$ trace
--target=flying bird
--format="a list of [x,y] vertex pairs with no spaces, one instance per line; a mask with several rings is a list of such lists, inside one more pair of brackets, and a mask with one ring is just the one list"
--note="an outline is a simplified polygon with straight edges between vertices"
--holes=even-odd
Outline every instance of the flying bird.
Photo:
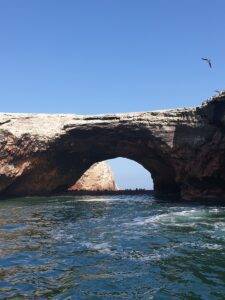
[[212,68],[212,64],[210,59],[208,58],[202,58],[203,61],[207,62],[210,68]]
[[217,90],[214,91],[219,94],[221,93],[221,91]]

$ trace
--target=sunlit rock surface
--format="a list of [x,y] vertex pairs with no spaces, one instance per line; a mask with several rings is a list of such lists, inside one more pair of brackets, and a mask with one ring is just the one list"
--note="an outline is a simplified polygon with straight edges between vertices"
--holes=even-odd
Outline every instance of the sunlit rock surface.
[[134,160],[151,172],[154,184],[155,191],[161,193],[174,193],[179,195],[184,199],[208,198],[213,199],[218,198],[225,199],[225,95],[221,93],[199,107],[195,108],[178,109],[138,113],[89,116],[66,115],[28,114],[18,114],[4,113],[0,114],[0,195],[39,195],[66,190],[77,181],[90,166],[97,162],[118,157],[123,157]]
[[111,169],[107,163],[105,162],[101,162],[93,165],[86,171],[76,183],[68,189],[74,191],[72,190],[95,191],[112,191],[116,190],[116,186],[114,176]]

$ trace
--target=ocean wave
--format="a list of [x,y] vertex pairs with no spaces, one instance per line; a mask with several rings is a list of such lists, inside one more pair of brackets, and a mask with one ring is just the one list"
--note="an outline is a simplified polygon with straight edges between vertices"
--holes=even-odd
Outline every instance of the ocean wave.
[[107,253],[111,252],[111,245],[107,242],[98,243],[88,242],[82,242],[79,244],[83,247],[88,248],[86,249],[91,250],[98,251],[102,253]]
[[190,224],[196,222],[196,220],[200,220],[205,218],[205,213],[204,211],[200,211],[196,209],[191,209],[193,210],[185,210],[177,212],[171,211],[173,212],[159,214],[154,216],[142,217],[134,218],[132,222],[122,224],[125,226],[141,226],[149,224],[156,225],[164,224],[167,225],[172,223],[178,226],[183,226],[186,224],[189,226],[195,226],[194,224]]

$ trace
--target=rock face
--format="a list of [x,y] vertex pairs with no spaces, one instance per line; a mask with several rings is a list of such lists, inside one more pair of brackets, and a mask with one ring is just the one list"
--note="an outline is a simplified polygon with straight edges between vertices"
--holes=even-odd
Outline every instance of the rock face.
[[116,190],[116,186],[113,174],[111,169],[107,163],[105,162],[99,162],[101,163],[96,163],[89,168],[81,177],[76,183],[69,188],[69,190],[100,191],[108,190],[106,191],[112,191]]
[[94,163],[118,157],[123,157],[134,160],[150,171],[154,182],[155,191],[161,193],[176,193],[184,199],[215,198],[225,199],[225,96],[223,93],[210,101],[196,108],[110,115],[91,116],[30,114],[0,114],[0,195],[39,195],[67,189],[82,176],[85,171]]

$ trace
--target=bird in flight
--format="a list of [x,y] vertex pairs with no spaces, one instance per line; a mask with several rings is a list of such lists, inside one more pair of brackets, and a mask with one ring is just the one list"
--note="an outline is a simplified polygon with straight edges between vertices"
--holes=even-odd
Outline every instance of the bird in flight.
[[217,90],[214,91],[219,94],[221,93],[221,91]]
[[208,58],[202,58],[203,61],[207,62],[210,68],[212,68],[212,64],[210,59]]

